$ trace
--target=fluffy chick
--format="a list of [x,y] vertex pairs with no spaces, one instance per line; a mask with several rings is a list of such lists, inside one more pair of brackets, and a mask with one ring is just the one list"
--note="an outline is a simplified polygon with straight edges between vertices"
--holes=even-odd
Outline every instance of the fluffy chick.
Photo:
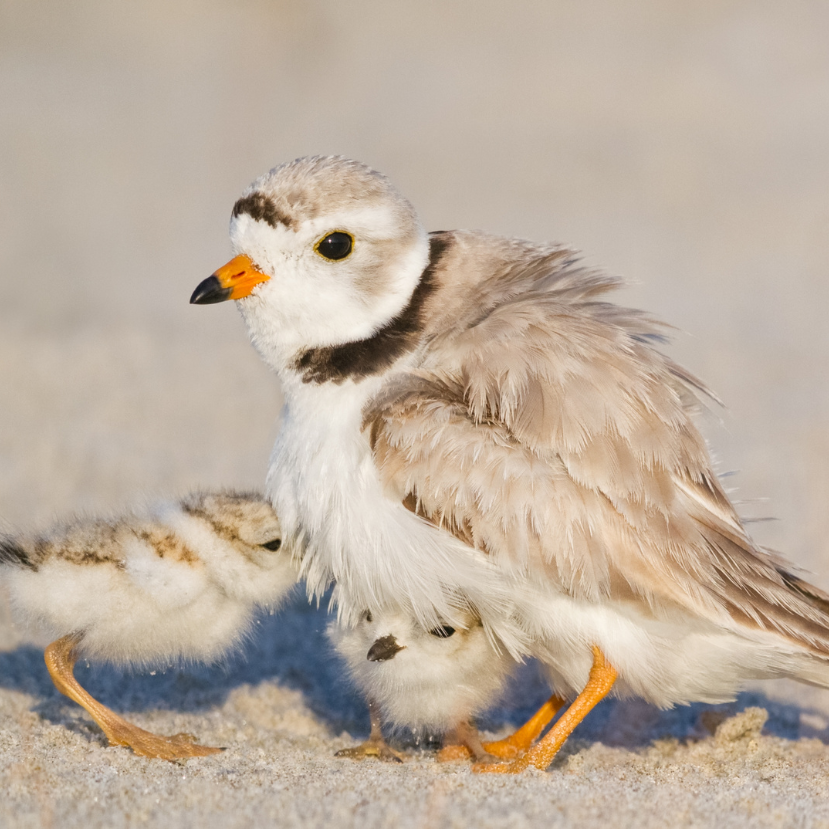
[[45,650],[46,663],[57,689],[85,708],[104,731],[111,744],[130,746],[136,754],[170,760],[215,753],[221,749],[195,745],[187,734],[167,739],[139,729],[96,701],[77,683],[72,670],[78,657],[146,668],[182,660],[215,661],[241,642],[251,626],[256,608],[278,603],[297,581],[296,565],[282,548],[280,523],[272,507],[257,494],[197,492],[177,501],[163,501],[138,512],[112,519],[78,520],[37,536],[0,538],[0,562],[15,610],[25,619],[58,638]]
[[398,612],[366,611],[354,628],[331,623],[327,632],[337,651],[345,660],[352,679],[368,699],[371,721],[370,738],[360,746],[338,752],[338,756],[354,758],[375,757],[388,761],[402,761],[402,757],[387,745],[382,734],[383,723],[445,736],[440,759],[457,759],[471,755],[479,762],[514,756],[529,745],[541,729],[532,724],[508,740],[482,745],[473,721],[474,717],[492,705],[500,695],[516,664],[504,648],[496,648],[478,618],[466,613],[466,628],[445,625],[426,631],[414,618]]

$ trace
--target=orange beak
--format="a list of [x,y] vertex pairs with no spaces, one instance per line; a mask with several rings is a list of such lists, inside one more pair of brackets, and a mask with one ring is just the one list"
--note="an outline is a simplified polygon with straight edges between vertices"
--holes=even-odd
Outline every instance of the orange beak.
[[197,286],[190,299],[190,304],[212,304],[231,299],[236,300],[250,295],[255,286],[271,278],[257,269],[249,257],[241,255],[236,257],[216,271]]

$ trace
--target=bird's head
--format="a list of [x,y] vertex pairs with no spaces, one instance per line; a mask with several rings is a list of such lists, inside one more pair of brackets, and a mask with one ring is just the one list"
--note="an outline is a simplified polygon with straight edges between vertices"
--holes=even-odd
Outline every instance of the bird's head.
[[195,491],[182,500],[183,511],[190,516],[200,519],[209,525],[214,535],[233,547],[242,558],[261,568],[285,567],[291,556],[282,549],[282,531],[278,517],[269,501],[256,492],[211,492]]
[[384,176],[359,163],[339,157],[307,157],[277,167],[254,182],[234,205],[230,226],[230,238],[235,257],[197,287],[190,301],[198,305],[237,299],[255,345],[269,364],[279,371],[305,350],[339,345],[367,338],[396,316],[407,303],[429,259],[428,239],[411,205]]
[[428,630],[424,629],[415,619],[396,613],[365,611],[354,631],[362,651],[367,662],[378,664],[394,662],[387,668],[399,677],[410,671],[422,681],[425,675],[452,675],[459,670],[465,672],[491,660],[492,647],[479,620],[470,614],[464,616],[465,627],[442,624]]

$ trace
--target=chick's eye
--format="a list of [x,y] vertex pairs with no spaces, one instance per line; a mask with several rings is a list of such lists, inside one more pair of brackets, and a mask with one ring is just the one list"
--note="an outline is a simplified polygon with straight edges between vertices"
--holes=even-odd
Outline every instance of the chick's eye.
[[260,546],[270,551],[277,551],[280,549],[282,542],[280,538],[276,538]]
[[454,628],[450,626],[441,626],[430,631],[430,634],[436,637],[441,638],[448,638],[452,636],[455,632]]
[[335,231],[327,235],[318,241],[315,247],[315,251],[324,258],[333,261],[337,261],[345,259],[352,252],[354,240],[350,234],[342,231]]

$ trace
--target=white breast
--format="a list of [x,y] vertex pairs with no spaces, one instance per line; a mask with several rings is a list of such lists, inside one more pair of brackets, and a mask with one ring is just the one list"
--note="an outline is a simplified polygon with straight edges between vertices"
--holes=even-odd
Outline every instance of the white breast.
[[310,593],[319,595],[336,579],[339,613],[344,620],[355,621],[366,608],[398,607],[417,618],[427,628],[456,620],[458,609],[472,602],[486,624],[492,626],[509,646],[516,648],[520,635],[507,618],[508,597],[503,578],[483,556],[410,512],[402,503],[402,493],[385,493],[361,424],[363,406],[381,382],[370,377],[360,383],[311,385],[287,381],[282,427],[273,450],[267,489],[279,517],[286,537],[303,554],[302,571]]

